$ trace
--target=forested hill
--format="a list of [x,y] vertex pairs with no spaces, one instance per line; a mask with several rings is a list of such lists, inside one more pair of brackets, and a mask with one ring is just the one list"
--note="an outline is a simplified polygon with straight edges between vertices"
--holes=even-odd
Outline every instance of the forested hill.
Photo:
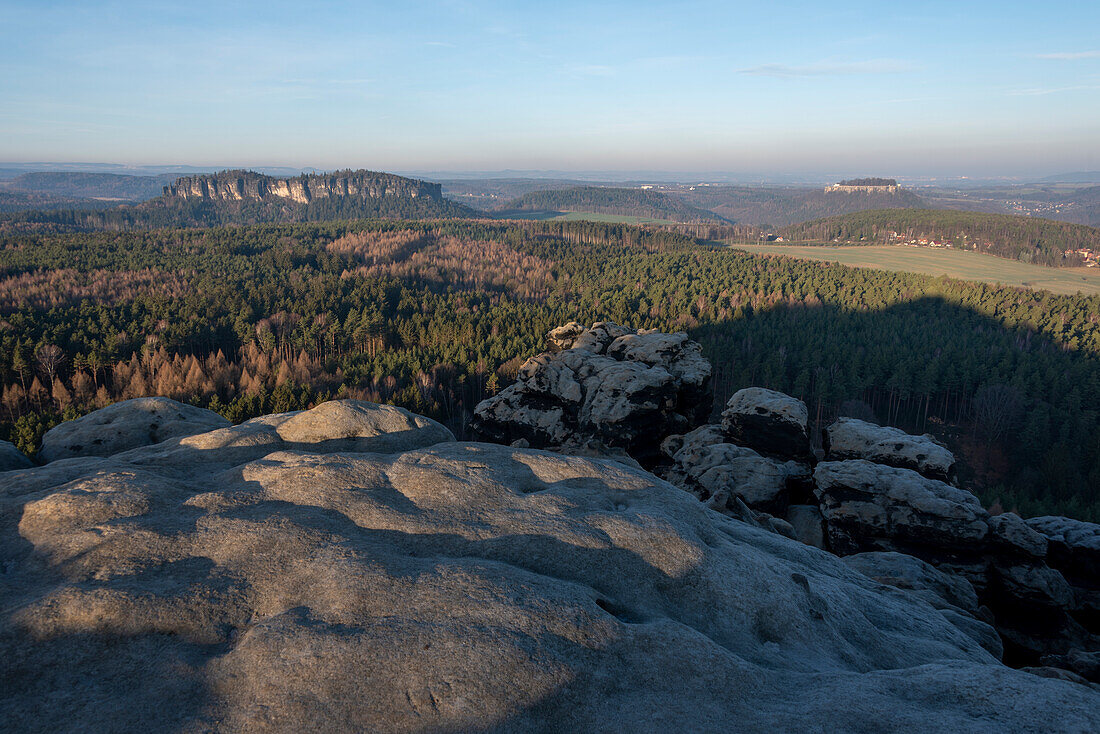
[[225,171],[220,173],[182,178],[165,188],[161,196],[133,206],[120,206],[103,211],[84,210],[19,212],[0,219],[0,231],[79,231],[279,223],[375,218],[419,219],[472,217],[476,213],[467,207],[443,198],[439,185],[389,174],[364,171],[342,171],[331,174],[276,178],[248,171]]
[[1013,259],[1050,266],[1081,266],[1084,259],[1073,251],[1082,249],[1100,251],[1100,229],[1082,225],[1031,217],[948,210],[908,209],[886,209],[865,211],[812,221],[786,227],[779,232],[784,238],[794,241],[853,244],[932,243],[945,244],[962,249],[971,249]]
[[177,178],[169,174],[146,176],[94,172],[48,171],[24,173],[8,183],[7,187],[16,191],[62,197],[122,200],[133,202],[143,201],[159,196],[164,186]]
[[530,192],[501,206],[502,211],[541,211],[586,212],[643,217],[689,223],[722,222],[722,218],[714,213],[696,208],[682,200],[650,189],[619,188],[591,186],[582,186],[557,190],[546,190]]
[[690,205],[708,210],[720,216],[743,225],[778,227],[853,212],[874,209],[925,207],[927,203],[920,197],[904,188],[890,193],[883,191],[826,191],[820,188],[732,186],[706,186],[674,191],[673,195]]

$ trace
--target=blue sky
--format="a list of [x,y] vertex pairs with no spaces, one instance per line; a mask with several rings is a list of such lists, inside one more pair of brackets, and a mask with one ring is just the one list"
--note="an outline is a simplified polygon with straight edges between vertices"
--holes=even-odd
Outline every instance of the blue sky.
[[0,2],[0,160],[364,167],[391,170],[561,169],[799,172],[853,171],[903,175],[1005,175],[1100,169],[1100,3],[1088,2],[688,2],[294,2]]

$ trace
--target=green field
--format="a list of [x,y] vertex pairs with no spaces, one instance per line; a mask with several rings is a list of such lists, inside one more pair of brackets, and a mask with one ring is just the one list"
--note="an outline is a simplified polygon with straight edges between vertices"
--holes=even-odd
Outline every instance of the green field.
[[861,246],[834,246],[733,244],[732,247],[759,254],[778,254],[802,259],[835,262],[850,266],[923,273],[937,276],[944,275],[954,278],[1049,290],[1056,293],[1071,294],[1079,291],[1089,295],[1100,294],[1100,268],[1050,268],[968,251],[887,245]]
[[527,219],[543,221],[585,221],[639,225],[640,224],[678,224],[672,220],[626,215],[585,212],[575,212],[537,211],[521,212],[513,211],[505,214],[504,217],[510,219]]

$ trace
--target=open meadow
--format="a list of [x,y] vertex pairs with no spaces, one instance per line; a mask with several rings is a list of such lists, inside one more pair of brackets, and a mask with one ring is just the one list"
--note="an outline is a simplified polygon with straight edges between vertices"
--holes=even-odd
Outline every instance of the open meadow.
[[1062,294],[1082,293],[1091,295],[1100,293],[1100,268],[1050,268],[968,251],[891,245],[845,246],[786,245],[772,243],[766,245],[733,243],[732,247],[758,254],[779,254],[802,259],[835,262],[851,266],[949,276],[953,278],[1043,289]]

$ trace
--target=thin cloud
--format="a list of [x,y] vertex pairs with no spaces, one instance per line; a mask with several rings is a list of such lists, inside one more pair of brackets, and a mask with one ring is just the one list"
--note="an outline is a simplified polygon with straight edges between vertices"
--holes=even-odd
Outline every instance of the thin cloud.
[[916,68],[909,62],[890,59],[876,59],[863,61],[835,63],[825,62],[799,66],[780,64],[766,64],[738,70],[739,74],[780,78],[788,78],[902,73],[912,71]]
[[1093,50],[1089,51],[1067,52],[1060,52],[1041,54],[1035,55],[1035,58],[1051,60],[1075,60],[1100,58],[1100,50]]
[[1031,96],[1053,94],[1065,92],[1100,90],[1100,85],[1079,85],[1050,88],[1035,88],[1015,90],[1010,91],[1009,94],[1015,96]]
[[373,83],[375,79],[367,78],[339,78],[329,79],[307,78],[289,78],[277,80],[274,83],[289,86],[314,87],[318,88],[331,87],[364,85]]

